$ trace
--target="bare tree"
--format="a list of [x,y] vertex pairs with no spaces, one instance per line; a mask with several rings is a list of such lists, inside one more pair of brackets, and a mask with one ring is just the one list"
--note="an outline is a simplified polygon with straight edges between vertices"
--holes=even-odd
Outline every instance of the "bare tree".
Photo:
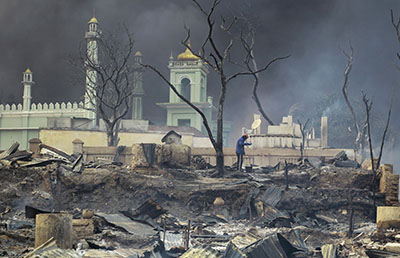
[[370,116],[370,112],[372,107],[372,101],[368,100],[364,92],[362,92],[362,98],[365,105],[366,112],[367,118],[368,139],[370,155],[372,171],[373,173],[372,187],[373,191],[373,205],[375,208],[376,202],[376,167],[374,163],[374,159],[372,143],[371,134]]
[[299,127],[300,125],[300,130],[302,137],[302,141],[300,145],[300,156],[299,160],[302,161],[304,160],[304,150],[305,146],[306,132],[307,134],[306,130],[309,120],[308,118],[307,120],[304,124],[304,126],[298,119]]
[[380,150],[377,162],[377,167],[379,168],[383,152],[383,151],[385,140],[389,126],[390,122],[391,115],[392,109],[392,102],[393,98],[391,96],[390,103],[387,119],[384,131],[381,142]]
[[349,53],[342,49],[343,54],[347,57],[347,62],[344,73],[344,81],[342,91],[346,104],[349,109],[353,119],[354,133],[355,137],[353,150],[354,148],[355,160],[357,161],[358,154],[362,153],[364,146],[365,137],[367,121],[364,122],[362,126],[360,126],[356,116],[356,114],[348,96],[348,87],[349,75],[351,71],[353,63],[353,56],[354,50],[350,42],[349,43],[350,49]]
[[385,139],[386,134],[389,126],[391,114],[392,106],[392,98],[390,102],[390,107],[388,113],[388,115],[384,131],[381,143],[380,150],[378,157],[377,163],[375,165],[372,142],[371,134],[370,113],[372,106],[372,101],[368,100],[364,92],[362,92],[362,96],[366,111],[367,117],[368,139],[371,164],[373,175],[372,185],[373,193],[373,204],[375,208],[376,202],[376,182],[378,178],[377,171],[378,168],[379,170],[380,162],[382,156]]
[[130,109],[133,89],[135,79],[133,73],[134,67],[133,58],[133,54],[134,41],[126,26],[123,26],[123,33],[121,27],[112,33],[109,33],[106,37],[103,35],[97,38],[97,44],[98,60],[92,57],[90,51],[86,51],[86,48],[81,46],[79,62],[79,69],[85,75],[87,84],[86,89],[86,101],[89,101],[90,105],[85,105],[85,108],[90,109],[98,114],[99,118],[104,121],[106,128],[108,146],[114,146],[118,145],[119,139],[118,135],[121,119],[127,114]]
[[[215,22],[216,9],[220,4],[222,0],[213,0],[211,7],[207,10],[200,4],[198,0],[192,0],[195,5],[203,15],[207,24],[207,32],[201,45],[200,52],[194,51],[189,43],[191,31],[186,27],[187,34],[186,38],[181,43],[203,62],[210,66],[218,76],[220,85],[217,112],[217,132],[215,138],[210,128],[210,121],[207,121],[206,117],[203,112],[182,95],[156,67],[148,64],[143,65],[158,74],[163,81],[166,82],[176,95],[192,108],[201,116],[208,135],[216,153],[216,161],[218,174],[222,176],[224,172],[223,134],[223,115],[226,93],[229,83],[236,78],[242,76],[253,76],[266,70],[273,62],[273,60],[261,68],[253,70],[243,69],[239,71],[230,72],[229,64],[232,64],[230,56],[234,43],[238,40],[234,32],[233,28],[238,24],[238,17],[232,17],[229,22],[222,17],[219,32],[223,34],[226,39],[225,44],[221,43],[217,44],[216,39]],[[245,67],[245,64],[250,62],[250,58],[244,58],[240,67]],[[248,49],[242,49],[247,57],[250,56]]]

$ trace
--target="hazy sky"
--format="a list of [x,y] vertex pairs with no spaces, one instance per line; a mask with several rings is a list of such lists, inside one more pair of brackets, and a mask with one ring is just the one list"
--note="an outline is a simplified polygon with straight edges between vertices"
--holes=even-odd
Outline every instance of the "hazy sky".
[[[295,102],[303,102],[305,106],[314,99],[341,90],[346,60],[338,47],[347,48],[348,39],[352,42],[355,52],[353,69],[350,80],[350,94],[358,96],[361,89],[374,98],[376,108],[386,110],[388,97],[394,87],[395,105],[393,117],[399,117],[398,99],[400,76],[393,64],[397,62],[395,54],[400,48],[390,21],[390,8],[400,15],[400,2],[396,0],[295,0],[264,0],[240,1],[225,0],[219,11],[227,16],[244,7],[244,3],[250,2],[249,13],[260,20],[262,25],[256,39],[256,53],[259,66],[274,57],[290,54],[291,58],[281,62],[262,74],[259,92],[266,110],[277,124]],[[29,66],[34,73],[33,102],[56,101],[76,101],[83,95],[84,83],[72,86],[70,82],[71,72],[66,61],[68,55],[76,55],[94,9],[103,31],[109,31],[124,22],[134,34],[136,49],[141,51],[147,63],[154,64],[168,74],[167,65],[171,50],[174,56],[185,50],[179,43],[185,36],[184,24],[192,29],[192,45],[194,49],[198,48],[206,28],[202,15],[189,0],[85,0],[0,0],[0,92],[2,101],[22,101],[22,72]],[[257,109],[251,98],[251,81],[239,80],[230,85],[227,97],[225,118],[233,122],[233,136],[237,136],[243,126],[249,127]],[[144,115],[146,119],[165,120],[165,112],[154,103],[168,101],[168,87],[149,71],[145,75],[145,106]],[[219,84],[212,71],[209,76],[208,93],[217,98]]]

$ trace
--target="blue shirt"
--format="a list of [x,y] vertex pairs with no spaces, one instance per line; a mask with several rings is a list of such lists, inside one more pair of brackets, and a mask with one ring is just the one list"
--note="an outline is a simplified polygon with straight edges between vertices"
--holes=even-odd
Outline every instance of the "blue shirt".
[[245,154],[244,147],[246,145],[251,145],[251,143],[246,143],[245,140],[246,140],[243,136],[239,138],[236,145],[236,153],[239,154],[243,154],[243,155]]

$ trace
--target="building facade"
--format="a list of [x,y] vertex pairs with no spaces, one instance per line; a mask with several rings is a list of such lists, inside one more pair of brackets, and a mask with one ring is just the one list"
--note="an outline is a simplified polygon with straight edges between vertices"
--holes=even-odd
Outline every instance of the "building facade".
[[[213,103],[213,96],[207,96],[207,83],[208,67],[205,62],[191,52],[191,51],[188,47],[184,52],[178,55],[176,61],[171,54],[168,66],[170,70],[170,83],[176,88],[178,92],[203,112],[214,135],[216,135],[217,130],[216,121],[213,121],[213,113],[216,109]],[[201,132],[206,133],[202,118],[199,113],[187,104],[170,88],[169,97],[169,101],[165,103],[156,103],[167,110],[167,126],[189,126],[195,128]],[[225,145],[228,143],[228,138],[231,131],[231,125],[229,121],[224,121],[223,141]]]
[[[202,111],[206,117],[208,121],[212,121],[212,112],[215,108],[213,105],[213,98],[207,95],[207,79],[208,69],[206,64],[196,56],[187,48],[186,51],[178,55],[175,61],[171,54],[168,67],[170,70],[170,83],[175,86],[178,92]],[[169,98],[169,102],[165,103],[159,103],[157,104],[167,110],[167,126],[188,126],[193,127],[200,131],[204,131],[202,119],[200,115],[192,108],[178,97],[172,89],[170,89]]]
[[[98,75],[94,67],[100,64],[99,51],[99,40],[102,38],[98,20],[94,17],[88,21],[88,29],[85,33],[85,38],[87,42],[86,57],[86,72],[84,101],[79,103],[33,103],[31,93],[34,88],[33,73],[29,68],[24,72],[22,82],[24,91],[21,104],[0,105],[0,150],[6,149],[15,142],[20,142],[20,149],[26,149],[30,139],[43,137],[41,131],[45,129],[54,130],[77,131],[82,134],[84,130],[90,134],[103,135],[105,130],[104,122],[96,114],[97,105],[96,100],[96,89],[98,82]],[[129,141],[137,141],[136,136],[142,133],[149,139],[159,140],[159,136],[164,134],[173,128],[179,133],[186,132],[187,129],[194,130],[190,137],[190,146],[207,147],[211,146],[200,115],[170,90],[168,102],[157,104],[167,110],[166,126],[162,126],[156,130],[152,130],[149,121],[143,119],[143,98],[145,94],[143,79],[142,55],[138,50],[134,57],[134,86],[132,90],[131,109],[131,117],[121,120],[119,127],[122,133],[129,135],[126,142],[121,138],[121,142],[129,145]],[[185,51],[177,56],[176,60],[171,56],[169,61],[170,77],[170,82],[177,88],[178,92],[184,96],[203,111],[215,136],[216,134],[216,123],[212,120],[215,109],[212,96],[207,96],[207,80],[208,66],[187,48]],[[228,143],[228,137],[231,130],[230,123],[224,122],[224,143]],[[46,136],[44,143],[51,144],[50,137]],[[157,137],[149,137],[153,133]],[[69,144],[71,139],[65,139]]]
[[[24,89],[23,93],[22,104],[0,105],[0,150],[6,149],[15,142],[19,143],[21,149],[27,149],[29,140],[33,138],[39,138],[41,128],[70,128],[91,129],[95,127],[96,119],[96,102],[93,96],[97,78],[97,74],[95,70],[87,69],[84,102],[77,103],[66,102],[68,103],[32,103],[32,98],[31,93],[34,86],[33,75],[32,71],[28,68],[23,74],[23,78],[22,82]],[[87,42],[87,53],[88,61],[98,65],[98,46],[97,41],[100,36],[97,19],[94,16],[88,23],[88,30],[85,35]]]

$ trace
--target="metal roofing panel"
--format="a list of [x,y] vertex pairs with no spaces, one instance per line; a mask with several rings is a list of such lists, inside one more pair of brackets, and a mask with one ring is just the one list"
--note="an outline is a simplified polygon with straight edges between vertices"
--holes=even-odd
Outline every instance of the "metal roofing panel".
[[283,194],[283,190],[280,188],[276,186],[271,186],[262,194],[261,199],[263,202],[264,203],[269,205],[270,206],[275,207],[277,204],[281,199]]
[[190,249],[181,256],[179,257],[184,258],[221,258],[222,256],[222,254],[220,254],[216,251],[210,248],[204,247],[195,247],[197,248],[192,248]]
[[155,235],[157,232],[150,226],[149,225],[134,221],[122,215],[118,214],[110,214],[100,213],[101,212],[95,214],[103,218],[109,223],[116,226],[124,229],[131,234],[136,235],[144,236],[148,236]]
[[[177,248],[185,246],[184,245],[183,234],[181,233],[175,233],[169,232],[167,231],[166,233],[164,245],[167,251],[173,248]],[[164,232],[162,231],[160,231],[160,239],[164,239]]]
[[328,245],[323,245],[321,248],[323,258],[336,258],[337,256],[337,249],[335,245],[331,244],[326,244]]
[[250,243],[249,245],[243,248],[236,246],[234,241],[232,240],[229,244],[226,250],[224,257],[229,258],[245,258],[243,257],[252,258],[274,258],[278,257],[287,258],[289,253],[290,254],[298,250],[289,243],[284,237],[279,234],[274,234],[270,236],[252,243],[250,244],[252,237],[241,237],[241,243]]
[[51,238],[38,247],[33,250],[33,251],[24,256],[24,258],[81,258],[81,256],[74,250],[68,250],[59,248],[56,244],[55,238]]

